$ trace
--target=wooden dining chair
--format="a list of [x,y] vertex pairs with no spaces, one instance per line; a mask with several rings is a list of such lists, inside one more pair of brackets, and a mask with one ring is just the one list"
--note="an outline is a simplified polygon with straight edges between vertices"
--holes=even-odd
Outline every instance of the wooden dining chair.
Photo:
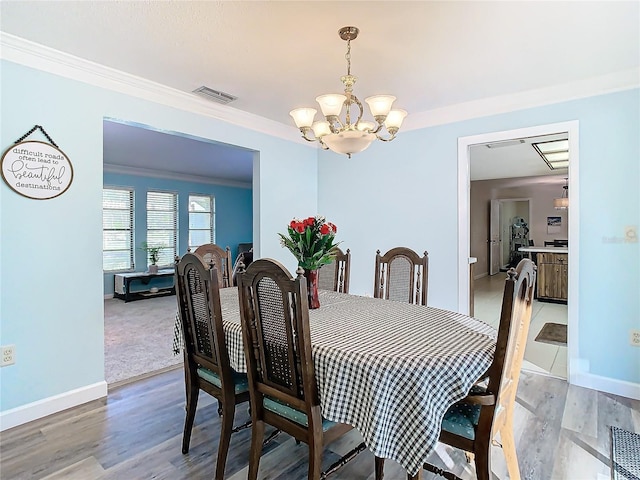
[[231,252],[228,246],[224,249],[216,244],[203,244],[195,249],[194,253],[202,258],[205,264],[208,264],[212,258],[218,270],[219,284],[220,288],[225,288],[231,286]]
[[345,254],[340,248],[336,247],[336,254],[333,261],[330,264],[324,265],[319,269],[318,276],[318,288],[326,290],[330,290],[342,293],[349,293],[350,264],[351,256],[349,248]]
[[[501,314],[495,353],[487,373],[486,388],[476,383],[464,399],[450,407],[444,416],[441,427],[440,442],[472,454],[475,460],[476,476],[478,480],[489,480],[491,476],[491,445],[499,433],[510,480],[520,480],[520,475],[513,432],[513,417],[516,394],[530,323],[534,288],[536,277],[536,267],[530,259],[522,259],[516,267],[508,271],[504,289]],[[462,480],[453,473],[427,463],[424,469],[451,480]],[[383,459],[376,458],[376,480],[383,479]],[[408,475],[408,479],[414,479],[419,477]]]
[[238,283],[242,330],[245,356],[247,362],[252,420],[252,435],[248,479],[253,480],[257,478],[262,450],[265,425],[271,425],[285,432],[309,446],[308,479],[317,480],[334,471],[365,448],[363,443],[336,462],[325,472],[321,472],[322,453],[324,446],[351,430],[351,425],[332,422],[322,418],[312,355],[306,282],[302,268],[298,269],[296,278],[292,278],[287,269],[278,262],[270,259],[260,259],[253,262],[246,270],[238,274]]
[[379,249],[376,254],[374,292],[374,297],[379,298],[407,302],[420,305],[427,305],[428,283],[428,271],[429,261],[427,251],[422,258],[411,249],[404,247],[396,247],[381,255]]
[[250,400],[248,382],[246,374],[235,372],[230,365],[223,327],[219,291],[219,275],[215,264],[212,259],[206,266],[199,255],[187,253],[175,264],[175,281],[179,314],[185,342],[184,350],[184,361],[186,392],[186,415],[182,445],[182,453],[188,453],[192,429],[200,390],[204,391],[217,399],[222,413],[221,429],[215,475],[216,480],[223,480],[225,465],[232,433],[250,426],[250,421],[234,429],[233,424],[236,405]]

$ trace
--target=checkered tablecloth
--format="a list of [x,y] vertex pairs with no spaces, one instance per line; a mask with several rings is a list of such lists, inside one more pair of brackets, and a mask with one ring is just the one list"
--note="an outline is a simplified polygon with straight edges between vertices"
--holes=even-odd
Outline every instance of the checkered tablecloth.
[[[496,331],[485,323],[467,316],[435,308],[326,291],[320,291],[320,308],[309,312],[313,353],[322,413],[329,420],[351,424],[360,431],[369,449],[377,456],[394,459],[413,475],[418,471],[437,442],[442,418],[448,407],[465,396],[473,384],[489,367],[495,348]],[[236,288],[227,288],[220,291],[226,338],[232,367],[238,371],[246,371]]]

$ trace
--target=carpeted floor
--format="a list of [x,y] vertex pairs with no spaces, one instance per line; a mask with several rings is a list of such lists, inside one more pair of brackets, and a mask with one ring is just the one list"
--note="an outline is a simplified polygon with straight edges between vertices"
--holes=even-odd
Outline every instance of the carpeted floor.
[[165,296],[126,303],[119,299],[106,299],[104,304],[105,322],[105,375],[107,383],[111,385],[135,377],[182,363],[183,359],[182,355],[174,355],[172,349],[173,329],[177,307],[176,296]]

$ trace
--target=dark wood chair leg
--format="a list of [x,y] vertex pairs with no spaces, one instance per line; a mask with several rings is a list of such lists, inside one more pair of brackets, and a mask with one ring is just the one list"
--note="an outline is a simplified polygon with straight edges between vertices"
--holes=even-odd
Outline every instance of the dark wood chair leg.
[[320,480],[321,471],[322,465],[322,454],[323,448],[322,441],[317,441],[311,435],[309,445],[309,461],[308,480]]
[[375,480],[383,480],[384,476],[384,465],[385,459],[380,457],[375,456]]
[[220,438],[218,450],[215,479],[220,480],[224,480],[224,473],[230,442],[232,432],[235,413],[235,406],[233,400],[218,404],[222,406],[223,412],[222,417]]
[[474,457],[476,469],[476,474],[477,480],[490,480],[491,475],[490,458],[490,449],[491,443],[477,442],[476,444],[476,448],[474,453]]
[[250,453],[248,474],[247,479],[250,480],[256,480],[259,468],[259,464],[262,452],[263,441],[265,426],[263,421],[252,419],[252,429]]
[[199,387],[190,382],[186,389],[187,393],[186,398],[186,415],[183,436],[182,449],[182,453],[185,454],[189,452],[190,439],[197,406],[199,393]]

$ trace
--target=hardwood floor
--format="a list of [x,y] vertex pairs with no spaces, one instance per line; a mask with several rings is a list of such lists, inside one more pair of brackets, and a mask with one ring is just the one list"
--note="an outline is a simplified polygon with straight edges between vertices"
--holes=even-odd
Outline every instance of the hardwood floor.
[[[213,478],[219,431],[217,406],[209,395],[201,395],[188,455],[181,454],[181,441],[184,418],[184,379],[182,369],[167,372],[113,389],[107,399],[92,402],[3,432],[0,439],[0,475],[2,479],[128,480],[139,479],[196,480]],[[640,402],[569,385],[561,379],[524,372],[519,386],[515,424],[518,459],[523,480],[602,480],[610,478],[610,424],[632,431],[640,432]],[[287,435],[281,433],[264,451],[260,468],[260,479],[306,479],[307,448],[304,444],[298,445]],[[232,480],[245,479],[250,439],[250,428],[232,436],[225,478]],[[367,450],[329,478],[337,480],[373,480],[373,455]],[[361,440],[356,430],[325,448],[323,460],[327,466]],[[463,479],[474,478],[473,466],[466,464],[463,453],[439,446],[437,452],[446,462],[453,461]],[[508,479],[500,447],[493,447],[492,457],[494,478]],[[386,479],[404,479],[406,475],[395,462],[387,460]],[[248,419],[248,412],[242,407],[236,414],[236,425]],[[424,471],[424,479],[437,478]]]

